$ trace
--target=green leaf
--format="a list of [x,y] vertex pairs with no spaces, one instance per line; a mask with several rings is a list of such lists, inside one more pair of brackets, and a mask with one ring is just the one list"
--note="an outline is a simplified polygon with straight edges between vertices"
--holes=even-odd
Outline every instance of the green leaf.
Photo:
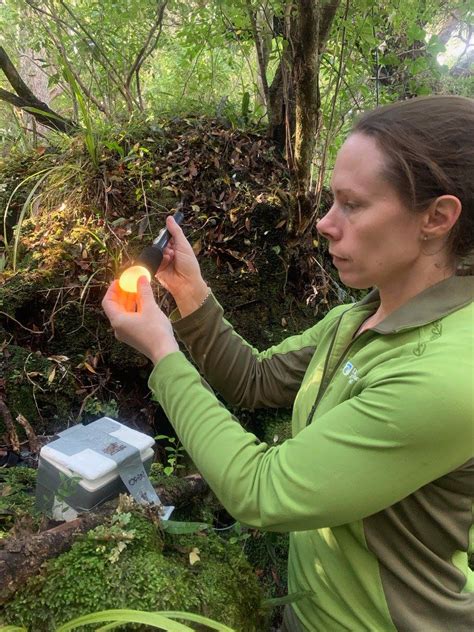
[[418,96],[429,95],[432,93],[432,89],[427,85],[422,85],[417,88],[417,92],[416,90]]
[[173,521],[167,520],[169,521],[161,521],[161,528],[165,531],[171,534],[175,535],[192,534],[209,529],[211,526],[205,523],[193,522],[183,522]]
[[[98,628],[98,632],[112,629],[126,623],[139,623],[164,630],[170,632],[192,632],[192,628],[173,620],[180,619],[202,624],[213,630],[220,632],[233,632],[235,631],[223,624],[218,623],[201,615],[176,611],[162,611],[153,613],[149,612],[133,610],[120,610],[108,610],[90,614],[79,617],[57,628],[55,632],[69,632],[79,627],[87,625],[105,622],[110,622],[106,625]],[[8,632],[25,632],[24,628],[17,628],[9,626]]]
[[407,31],[407,35],[410,42],[419,41],[424,40],[425,34],[425,30],[415,23],[411,25],[410,26]]
[[57,166],[51,168],[44,173],[35,184],[29,193],[27,198],[22,207],[15,230],[15,234],[12,258],[12,266],[14,272],[16,270],[18,249],[22,226],[27,210],[30,208],[35,192],[45,179],[54,171],[62,168],[62,166]]
[[283,597],[277,598],[268,599],[263,602],[264,606],[273,608],[274,607],[285,605],[289,604],[294,603],[312,594],[311,591],[300,591],[291,593]]
[[47,111],[31,106],[27,106],[21,109],[23,109],[31,113],[36,113],[53,120],[62,121],[64,122],[64,119],[59,116]]
[[249,116],[250,108],[249,109],[250,102],[250,93],[247,91],[245,91],[242,98],[241,110],[241,114],[244,119]]
[[[69,632],[75,629],[86,625],[105,622],[124,623],[140,623],[171,632],[189,632],[190,628],[175,621],[171,621],[160,614],[141,611],[129,610],[108,610],[81,616],[57,628],[55,632]],[[111,629],[109,625],[105,627]]]
[[426,46],[427,52],[432,55],[435,56],[442,52],[446,52],[446,46],[442,43],[437,35],[432,35],[429,41]]
[[219,632],[233,632],[235,631],[225,625],[211,620],[204,616],[192,613],[184,613],[177,611],[161,611],[161,614],[167,617],[172,619],[176,618],[183,619],[197,623],[203,624],[210,628]]

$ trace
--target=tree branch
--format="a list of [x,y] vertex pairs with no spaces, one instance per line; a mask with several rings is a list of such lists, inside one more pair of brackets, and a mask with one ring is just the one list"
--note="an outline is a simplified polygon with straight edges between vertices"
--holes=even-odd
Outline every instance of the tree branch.
[[250,19],[256,50],[259,69],[259,73],[265,106],[268,108],[270,98],[269,93],[269,88],[266,74],[267,68],[267,64],[265,58],[264,47],[263,40],[258,31],[257,24],[257,19],[250,0],[246,0],[247,10]]
[[318,53],[320,54],[325,47],[331,26],[341,0],[329,0],[329,2],[326,2],[322,8],[319,26],[318,45]]
[[94,45],[95,49],[100,55],[102,66],[106,69],[108,68],[109,77],[117,87],[125,100],[129,111],[133,111],[133,101],[132,96],[127,86],[123,84],[123,81],[116,69],[110,61],[106,52],[102,47],[95,39],[87,28],[82,23],[69,6],[63,0],[59,0],[61,5],[72,18],[81,30]]
[[[98,109],[100,111],[108,117],[110,114],[106,107],[101,103],[85,85],[78,74],[74,70],[68,60],[65,48],[59,36],[57,38],[54,34],[46,25],[43,25],[44,29],[51,39],[61,52],[64,63],[84,94]],[[57,28],[59,29],[59,23],[56,23]]]
[[[145,60],[153,52],[157,45],[162,31],[162,26],[164,13],[168,0],[164,0],[157,9],[157,14],[156,19],[149,32],[146,40],[143,46],[138,53],[136,58],[130,70],[126,80],[126,86],[129,88],[134,75],[138,78],[139,71]],[[149,46],[153,37],[158,29],[158,33],[153,44]]]
[[0,46],[0,67],[3,71],[9,82],[19,96],[23,99],[29,101],[37,100],[35,96],[22,79],[10,59],[3,47]]
[[21,78],[3,47],[0,46],[0,68],[4,73],[9,82],[14,89],[18,96],[0,88],[0,99],[5,101],[28,112],[33,115],[36,120],[47,127],[69,134],[77,130],[77,125],[72,121],[63,117],[54,111],[46,104],[38,99]]

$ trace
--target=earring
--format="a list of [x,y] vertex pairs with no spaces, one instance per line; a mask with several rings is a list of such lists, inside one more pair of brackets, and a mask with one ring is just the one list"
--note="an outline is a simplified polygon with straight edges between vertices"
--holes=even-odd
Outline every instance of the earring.
[[423,237],[423,240],[427,240],[428,238],[427,234],[426,236],[425,234]]

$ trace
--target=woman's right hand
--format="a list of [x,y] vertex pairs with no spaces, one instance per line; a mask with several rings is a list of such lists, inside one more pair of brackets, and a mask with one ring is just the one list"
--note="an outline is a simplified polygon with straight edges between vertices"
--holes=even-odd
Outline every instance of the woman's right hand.
[[166,227],[172,237],[164,252],[162,262],[156,276],[160,284],[172,294],[182,317],[186,316],[200,306],[210,291],[202,277],[198,261],[192,248],[181,228],[175,221],[171,215],[166,218]]

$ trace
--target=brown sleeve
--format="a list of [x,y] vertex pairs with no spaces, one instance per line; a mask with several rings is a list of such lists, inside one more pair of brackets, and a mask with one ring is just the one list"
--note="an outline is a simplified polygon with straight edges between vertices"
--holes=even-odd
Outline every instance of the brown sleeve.
[[258,352],[239,336],[224,318],[223,310],[212,293],[199,308],[185,318],[179,319],[179,313],[175,312],[170,316],[177,335],[186,346],[195,362],[212,387],[220,393],[228,403],[246,408],[271,407],[291,407],[315,348],[315,326],[300,335],[293,336],[263,352]]

